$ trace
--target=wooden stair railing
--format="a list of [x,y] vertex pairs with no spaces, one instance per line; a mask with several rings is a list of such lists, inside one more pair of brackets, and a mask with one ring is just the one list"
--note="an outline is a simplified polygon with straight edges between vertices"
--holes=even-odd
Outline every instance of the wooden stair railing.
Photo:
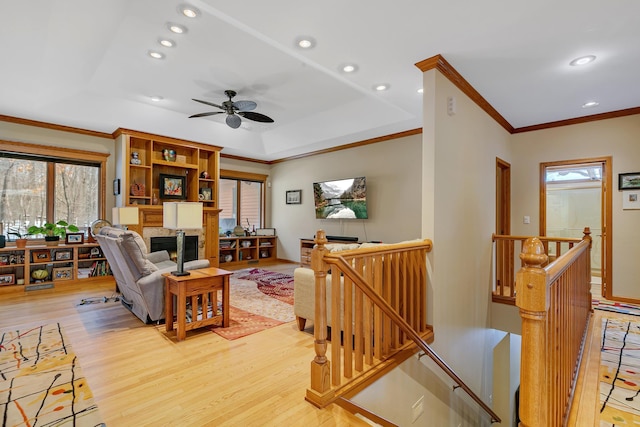
[[569,412],[591,310],[590,272],[590,259],[591,237],[586,233],[584,239],[549,265],[544,245],[539,238],[530,238],[525,241],[520,257],[524,265],[517,274],[516,285],[516,304],[520,309],[522,325],[520,401],[520,427],[544,427],[564,425]]
[[[314,320],[315,356],[311,364],[311,388],[307,390],[306,399],[317,406],[323,407],[372,381],[378,375],[397,365],[396,359],[420,350],[429,356],[455,383],[454,389],[461,388],[496,422],[501,420],[427,344],[433,340],[433,332],[426,322],[427,280],[426,256],[432,245],[429,240],[332,253],[325,247],[327,240],[323,230],[316,233],[316,247],[312,252],[311,266],[315,273],[315,316]],[[331,351],[327,354],[326,277],[329,268],[331,275],[331,310],[332,340]]]
[[[495,280],[492,298],[494,302],[499,302],[507,304],[515,305],[515,300],[516,288],[515,283],[517,256],[520,253],[524,243],[530,236],[497,235],[493,233],[492,240],[494,244],[495,258],[494,270],[495,272]],[[553,261],[577,244],[585,238],[568,238],[543,236],[537,238],[541,241],[549,261]],[[583,233],[585,236],[591,234],[589,227],[585,227]],[[520,267],[524,266],[521,261]]]

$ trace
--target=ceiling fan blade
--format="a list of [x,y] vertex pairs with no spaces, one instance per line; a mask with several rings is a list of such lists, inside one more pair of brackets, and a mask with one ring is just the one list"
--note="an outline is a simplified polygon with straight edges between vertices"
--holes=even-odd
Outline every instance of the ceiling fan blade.
[[226,124],[230,127],[234,129],[240,127],[241,123],[241,118],[234,114],[229,114],[226,118]]
[[207,105],[219,108],[224,110],[224,108],[222,106],[206,101],[195,99],[191,99],[194,101]]
[[233,105],[237,110],[242,111],[247,111],[255,109],[257,105],[255,102],[246,100],[239,100],[241,101],[237,101],[233,102]]
[[274,122],[274,120],[266,115],[254,112],[238,112],[237,114],[247,119],[259,122],[272,123]]
[[205,117],[208,116],[219,114],[223,113],[223,111],[218,111],[220,112],[208,112],[196,114],[189,116],[189,118]]

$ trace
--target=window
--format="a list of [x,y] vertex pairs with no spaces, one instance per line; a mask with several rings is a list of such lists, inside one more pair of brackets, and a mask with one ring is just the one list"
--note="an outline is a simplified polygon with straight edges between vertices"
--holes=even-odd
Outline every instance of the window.
[[[4,142],[0,141],[0,219],[3,235],[12,232],[25,235],[29,226],[62,220],[75,225],[82,229],[87,227],[96,219],[100,217],[104,190],[102,186],[106,155],[92,153],[88,156],[88,152],[58,149],[27,144],[7,143],[13,146],[20,145],[26,152],[19,152],[11,150],[3,150]],[[59,157],[60,151],[64,151],[65,157]],[[17,237],[9,234],[10,239]]]
[[253,230],[263,227],[264,223],[264,187],[266,180],[266,175],[251,174],[233,171],[220,171],[221,176],[219,190],[219,205],[222,210],[220,213],[220,233],[233,232],[234,227],[239,225],[246,229]]

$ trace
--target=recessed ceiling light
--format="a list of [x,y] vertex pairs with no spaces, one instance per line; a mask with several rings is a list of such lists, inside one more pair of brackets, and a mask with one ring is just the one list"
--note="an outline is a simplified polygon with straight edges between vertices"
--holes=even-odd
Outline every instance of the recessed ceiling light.
[[172,23],[168,23],[167,25],[168,29],[174,33],[179,34],[183,34],[187,33],[187,29],[185,26],[178,24]]
[[155,59],[164,59],[165,57],[165,55],[163,53],[155,51],[150,50],[148,53],[149,56]]
[[315,39],[311,37],[307,36],[303,36],[296,38],[295,42],[297,47],[304,49],[310,49],[314,47],[315,47],[316,43]]
[[183,4],[178,7],[178,11],[185,16],[189,18],[195,18],[200,16],[200,11],[196,8],[190,5],[186,4]]
[[164,38],[162,38],[157,41],[163,46],[166,47],[171,48],[176,46],[176,44],[173,40]]
[[423,88],[421,88],[416,91],[421,94],[423,93]]
[[385,83],[381,83],[383,84],[377,84],[373,86],[373,89],[377,91],[385,91],[389,89],[390,85]]
[[352,64],[350,63],[348,64],[344,64],[340,66],[340,70],[345,73],[353,73],[357,71],[358,70],[358,66],[356,64]]
[[155,102],[158,102],[163,100],[163,97],[161,96],[151,96],[150,99]]
[[585,65],[589,63],[594,61],[597,57],[593,55],[587,55],[589,56],[585,56],[577,58],[571,61],[570,64],[572,66],[578,66]]
[[589,101],[582,105],[582,108],[589,108],[594,107],[599,105],[600,104],[596,101]]

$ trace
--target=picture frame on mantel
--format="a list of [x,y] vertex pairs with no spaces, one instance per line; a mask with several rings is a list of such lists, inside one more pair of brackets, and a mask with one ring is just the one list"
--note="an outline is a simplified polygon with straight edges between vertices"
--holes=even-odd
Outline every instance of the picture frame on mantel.
[[301,194],[302,190],[290,190],[286,191],[286,204],[301,204]]
[[164,174],[159,175],[160,183],[159,181],[160,199],[177,199],[184,200],[187,198],[186,179],[184,176]]

